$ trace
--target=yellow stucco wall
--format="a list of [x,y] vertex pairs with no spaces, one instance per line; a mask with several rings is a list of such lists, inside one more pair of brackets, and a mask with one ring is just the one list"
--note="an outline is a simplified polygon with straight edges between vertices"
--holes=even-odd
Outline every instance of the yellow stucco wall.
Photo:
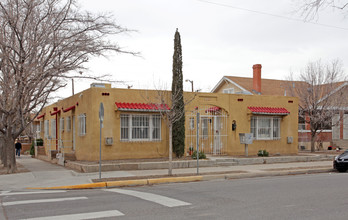
[[[166,120],[161,120],[161,141],[143,141],[139,142],[121,141],[120,134],[120,114],[157,114],[159,113],[132,112],[123,112],[116,109],[115,102],[142,103],[158,103],[158,98],[157,91],[146,90],[118,89],[110,88],[90,88],[82,92],[53,104],[44,108],[40,115],[46,113],[42,119],[41,137],[44,137],[44,120],[50,120],[50,136],[51,134],[51,120],[57,116],[50,114],[56,106],[61,112],[57,114],[58,130],[58,136],[63,140],[64,152],[68,153],[71,152],[75,153],[77,160],[82,160],[95,161],[99,160],[99,108],[100,102],[103,102],[104,108],[104,126],[102,130],[102,159],[106,160],[140,158],[155,158],[168,156],[169,134]],[[256,155],[257,151],[264,148],[272,154],[293,154],[297,153],[297,110],[298,102],[296,97],[244,95],[215,93],[185,93],[185,99],[193,99],[186,107],[186,134],[188,135],[196,130],[189,130],[189,114],[195,114],[194,110],[198,107],[198,111],[204,112],[207,107],[216,106],[221,107],[226,115],[225,130],[227,140],[224,142],[224,154],[233,155],[239,155],[244,154],[244,145],[239,143],[239,133],[250,133],[250,121],[252,114],[246,107],[251,106],[276,107],[283,107],[290,111],[290,115],[285,116],[281,116],[281,136],[280,140],[255,141],[249,147],[249,155]],[[78,116],[81,114],[86,114],[86,135],[79,137],[78,127],[79,123]],[[71,130],[67,131],[67,117],[69,116],[75,120],[75,151],[73,148],[73,127],[71,124]],[[44,138],[44,143],[46,151],[56,148],[55,141],[50,141]],[[105,146],[105,137],[113,137],[113,144],[110,146]],[[62,116],[64,119],[64,130],[60,134],[59,123]],[[75,105],[75,109],[67,112],[61,111],[65,108]],[[235,120],[238,128],[233,132],[231,128],[233,120]],[[293,137],[293,144],[287,144],[287,136]],[[188,151],[190,138],[186,138],[186,152]],[[169,93],[167,93],[168,99],[169,100]],[[170,105],[170,101],[166,102]],[[292,103],[288,102],[290,99]]]
[[[236,94],[207,93],[203,94],[198,94],[191,106],[199,106],[204,107],[209,106],[217,106],[222,108],[226,112],[227,118],[227,147],[225,147],[225,152],[229,155],[244,155],[245,151],[245,144],[240,144],[239,133],[250,133],[250,120],[253,115],[247,107],[249,106],[268,107],[282,107],[291,112],[289,115],[283,116],[279,116],[281,119],[280,134],[281,138],[278,140],[254,140],[254,142],[248,146],[249,155],[256,155],[259,150],[266,150],[272,154],[296,154],[298,150],[297,149],[298,132],[297,131],[298,107],[298,101],[296,97],[274,96],[244,95]],[[189,126],[188,118],[186,121],[186,134],[190,133]],[[293,137],[293,144],[287,144],[287,137]],[[237,126],[235,131],[232,131],[232,122],[235,121]],[[191,146],[190,140],[186,140],[187,147]],[[193,141],[193,146],[196,147],[196,141]],[[188,107],[188,111],[194,109],[189,107]],[[205,111],[200,111],[201,114]],[[197,132],[195,129],[193,133]]]

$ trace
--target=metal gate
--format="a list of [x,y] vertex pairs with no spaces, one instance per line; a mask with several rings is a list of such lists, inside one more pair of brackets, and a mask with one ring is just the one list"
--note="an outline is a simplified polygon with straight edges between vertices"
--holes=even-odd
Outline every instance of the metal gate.
[[197,112],[200,115],[199,120],[199,150],[209,154],[218,155],[225,154],[227,145],[227,114],[224,110],[219,107],[213,106],[206,106],[204,108],[190,112],[186,116],[186,120],[189,126],[186,130],[186,146],[190,149],[196,150],[197,146]]

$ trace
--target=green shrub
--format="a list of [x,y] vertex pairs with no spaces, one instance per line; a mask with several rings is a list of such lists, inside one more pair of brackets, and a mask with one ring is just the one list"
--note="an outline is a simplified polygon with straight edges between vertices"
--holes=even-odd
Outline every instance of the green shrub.
[[31,145],[30,151],[30,155],[35,155],[35,153],[34,140]]
[[[33,140],[31,146],[30,151],[30,155],[35,155],[35,146],[34,148],[35,144],[35,140]],[[36,146],[43,146],[43,139],[36,139]]]
[[[206,157],[205,153],[200,151],[199,154],[199,159],[206,159]],[[194,151],[191,157],[194,159],[197,159],[197,151]]]
[[268,157],[269,156],[269,152],[268,152],[265,150],[259,150],[257,154],[259,157]]
[[37,146],[43,146],[43,139],[36,139],[36,142]]

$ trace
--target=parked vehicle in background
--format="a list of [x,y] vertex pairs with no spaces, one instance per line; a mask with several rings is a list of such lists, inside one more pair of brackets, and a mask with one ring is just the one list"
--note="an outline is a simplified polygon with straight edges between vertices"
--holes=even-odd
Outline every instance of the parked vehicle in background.
[[333,164],[333,168],[340,172],[346,172],[348,169],[348,150],[346,150],[346,151],[339,155],[334,158]]

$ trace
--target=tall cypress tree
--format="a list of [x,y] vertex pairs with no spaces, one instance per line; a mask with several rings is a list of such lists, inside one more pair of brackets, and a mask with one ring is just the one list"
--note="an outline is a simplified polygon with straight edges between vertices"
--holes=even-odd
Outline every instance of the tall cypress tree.
[[172,70],[173,74],[172,85],[172,107],[177,120],[174,121],[173,126],[172,134],[173,152],[175,152],[176,156],[179,157],[183,156],[184,152],[185,144],[185,120],[184,107],[183,88],[183,84],[182,61],[182,50],[181,43],[180,34],[176,28],[174,43],[173,65]]

